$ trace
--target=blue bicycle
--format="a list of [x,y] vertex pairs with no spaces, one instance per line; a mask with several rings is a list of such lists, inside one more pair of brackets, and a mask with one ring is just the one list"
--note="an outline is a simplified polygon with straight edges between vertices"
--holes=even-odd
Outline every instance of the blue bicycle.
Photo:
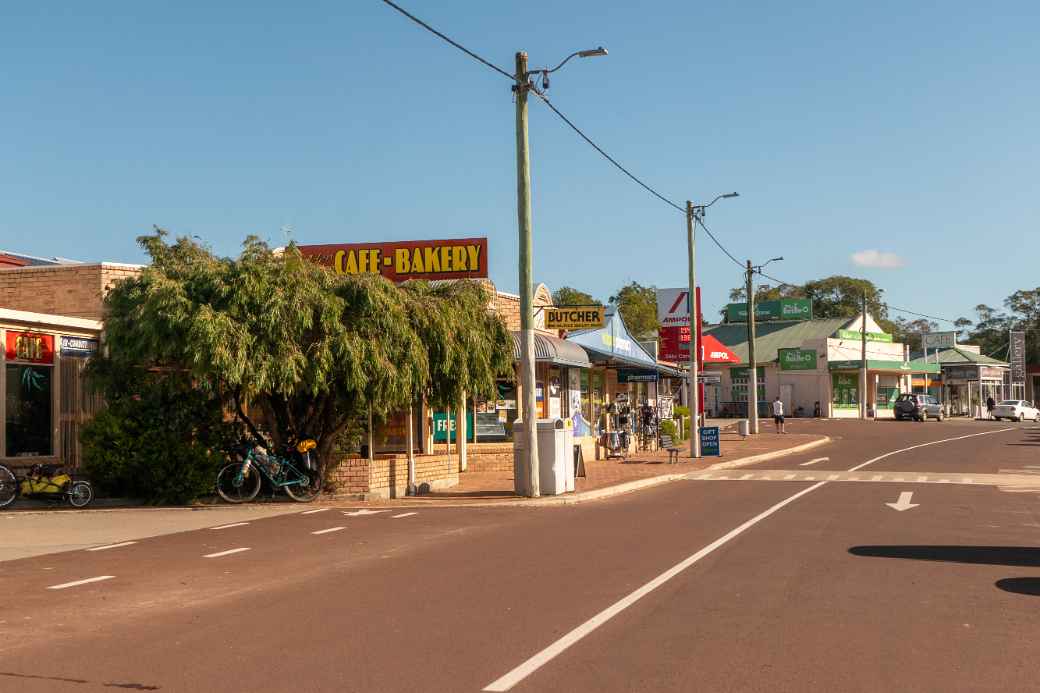
[[291,498],[299,502],[312,502],[321,491],[322,479],[318,466],[312,458],[311,452],[316,446],[315,441],[308,439],[300,442],[295,448],[297,460],[276,455],[259,446],[251,447],[244,452],[242,461],[228,464],[217,475],[217,492],[228,503],[241,503],[251,501],[259,494],[262,478],[266,478],[272,487],[284,489]]

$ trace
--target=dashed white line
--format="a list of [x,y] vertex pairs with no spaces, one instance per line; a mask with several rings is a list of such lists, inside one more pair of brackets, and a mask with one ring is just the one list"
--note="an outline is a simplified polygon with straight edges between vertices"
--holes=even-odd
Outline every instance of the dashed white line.
[[876,481],[880,481],[883,479],[883,475],[878,474],[880,475],[874,475],[871,479],[871,481],[878,482]]
[[599,627],[653,591],[756,524],[803,496],[823,486],[827,482],[820,482],[799,492],[776,504],[737,527],[674,566],[577,627],[503,676],[486,686],[483,690],[497,692],[509,690]]
[[926,482],[928,481],[928,477],[926,476],[918,476],[917,481],[920,482]]
[[233,523],[219,526],[211,527],[210,530],[221,530],[235,527],[244,526],[250,524],[249,522],[236,522],[238,523]]
[[839,478],[839,474],[832,474],[826,478],[830,481],[834,481],[838,479]]
[[786,480],[794,479],[797,475],[798,474],[791,473],[793,474],[788,474],[783,477]]
[[314,535],[321,535],[329,533],[336,532],[343,530],[346,527],[339,526],[329,528],[310,532]]
[[404,513],[392,516],[392,519],[397,519],[404,518],[416,515],[419,513],[415,512],[407,512],[405,513]]
[[807,466],[815,464],[821,462],[829,461],[831,459],[828,457],[822,457],[820,458],[816,458],[806,462],[800,464],[800,466]]
[[741,480],[746,480],[754,478],[754,474],[750,473],[746,474],[745,474],[738,478]]
[[85,551],[92,552],[101,551],[129,546],[138,543],[135,541],[127,541],[124,542],[100,546],[85,549]]
[[204,554],[203,558],[216,558],[239,553],[244,552],[251,550],[249,547],[242,547],[205,555]]
[[320,508],[318,509],[310,510],[299,513],[302,515],[307,515],[319,513],[328,511],[331,508]]
[[77,586],[109,580],[114,578],[116,576],[108,575],[99,576],[60,584],[47,587],[50,590],[60,590]]

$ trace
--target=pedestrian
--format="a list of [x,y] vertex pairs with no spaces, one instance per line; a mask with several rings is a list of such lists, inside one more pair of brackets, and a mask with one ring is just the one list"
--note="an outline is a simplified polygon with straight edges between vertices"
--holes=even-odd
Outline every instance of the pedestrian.
[[776,427],[776,433],[781,434],[786,433],[785,429],[784,408],[783,403],[778,395],[772,404],[773,416]]
[[990,395],[986,401],[986,406],[989,419],[993,420],[993,411],[995,407],[996,403],[993,397]]

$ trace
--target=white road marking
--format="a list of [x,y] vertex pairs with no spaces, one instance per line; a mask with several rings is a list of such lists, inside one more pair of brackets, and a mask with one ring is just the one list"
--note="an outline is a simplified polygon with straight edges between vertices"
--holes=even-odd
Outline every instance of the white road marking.
[[913,492],[901,492],[897,501],[893,503],[886,503],[884,504],[900,512],[917,507],[920,505],[911,502]]
[[109,580],[114,578],[116,576],[108,575],[99,576],[60,584],[47,587],[47,589],[54,590],[60,590],[77,586]]
[[314,535],[320,535],[334,532],[338,532],[346,528],[342,526],[338,526],[329,528],[310,532]]
[[1016,430],[1013,428],[1005,428],[996,430],[944,439],[929,442],[908,447],[888,452],[867,461],[846,471],[856,471],[873,463],[894,455],[923,447],[974,437]]
[[240,522],[236,523],[233,523],[219,526],[211,527],[210,530],[221,530],[235,527],[244,526],[250,524],[249,522]]
[[101,551],[129,546],[138,543],[135,541],[127,541],[124,542],[101,546],[85,549],[87,551],[92,552]]
[[754,474],[748,473],[749,474],[745,474],[740,477],[739,476],[739,480],[746,480],[750,479],[754,477]]
[[828,480],[831,481],[837,480],[840,476],[837,474],[833,474],[828,476]]
[[416,512],[406,512],[408,513],[404,513],[392,516],[392,519],[406,518],[407,517],[413,516],[419,514]]
[[917,481],[920,482],[926,482],[930,479],[926,476],[918,476]]
[[896,477],[892,480],[896,482],[901,482],[903,481],[903,477],[899,476],[901,477]]
[[974,482],[972,478],[962,478],[962,483],[969,484],[973,484]]
[[822,458],[817,458],[800,464],[800,466],[807,466],[815,464],[821,462],[829,461],[831,459],[828,457],[820,457]]
[[798,474],[791,473],[793,474],[788,474],[783,477],[786,480],[794,479],[797,475]]
[[320,508],[318,509],[310,510],[299,513],[302,515],[307,515],[324,512],[330,510],[330,508]]
[[246,547],[237,548],[215,553],[204,555],[203,558],[216,558],[239,553],[251,550],[250,548]]
[[389,512],[389,510],[378,510],[361,509],[351,512],[343,512],[343,515],[353,517],[369,515],[381,513],[385,512]]
[[486,686],[483,690],[496,692],[507,691],[558,656],[566,650],[633,604],[756,524],[805,495],[823,486],[827,482],[820,482],[799,492],[776,504],[737,527],[674,566],[577,627],[503,676]]
[[878,474],[880,475],[874,475],[871,479],[871,481],[880,481],[883,479],[883,475]]

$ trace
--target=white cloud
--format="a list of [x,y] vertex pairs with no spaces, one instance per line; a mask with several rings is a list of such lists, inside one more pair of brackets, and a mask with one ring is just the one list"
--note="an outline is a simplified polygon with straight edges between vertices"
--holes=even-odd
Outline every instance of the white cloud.
[[874,249],[870,249],[856,252],[851,255],[852,261],[856,266],[885,269],[892,269],[904,266],[905,262],[901,257],[894,253],[888,252],[884,252]]

